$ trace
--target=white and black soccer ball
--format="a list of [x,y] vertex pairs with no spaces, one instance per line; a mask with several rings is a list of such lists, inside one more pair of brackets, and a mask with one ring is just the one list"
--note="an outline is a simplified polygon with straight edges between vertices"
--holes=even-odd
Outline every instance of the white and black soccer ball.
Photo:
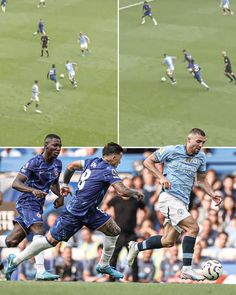
[[163,76],[161,79],[161,82],[165,82],[166,80],[165,76],[164,78]]
[[204,277],[209,280],[216,280],[221,276],[223,272],[223,268],[221,263],[219,261],[215,260],[209,260],[203,265],[202,270],[202,272]]
[[64,78],[64,74],[62,72],[60,75],[61,80],[62,79]]

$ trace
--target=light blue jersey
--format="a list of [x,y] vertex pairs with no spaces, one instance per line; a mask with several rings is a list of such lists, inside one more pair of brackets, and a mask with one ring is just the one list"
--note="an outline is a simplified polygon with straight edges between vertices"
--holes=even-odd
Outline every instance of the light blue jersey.
[[201,151],[197,154],[191,156],[187,154],[185,145],[178,145],[176,146],[167,146],[158,150],[154,152],[154,155],[156,162],[164,163],[164,176],[170,181],[171,185],[171,189],[165,189],[166,192],[172,195],[181,200],[186,204],[189,204],[190,200],[190,194],[195,181],[195,177],[196,173],[206,173],[206,157],[203,151]]
[[227,5],[231,4],[229,2],[229,0],[221,0],[221,6]]
[[163,61],[163,65],[164,63],[169,69],[174,70],[174,66],[173,61],[174,61],[174,57],[170,56],[166,56]]

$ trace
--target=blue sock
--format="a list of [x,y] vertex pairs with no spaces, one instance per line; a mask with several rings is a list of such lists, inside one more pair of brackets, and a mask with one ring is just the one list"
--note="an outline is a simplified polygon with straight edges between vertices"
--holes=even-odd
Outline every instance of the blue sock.
[[192,264],[192,259],[194,251],[195,241],[196,243],[196,238],[191,237],[189,236],[185,236],[182,243],[183,253],[183,266],[191,266]]
[[154,236],[153,236],[142,242],[138,243],[138,249],[139,251],[143,251],[149,249],[156,249],[163,248],[163,246],[161,242],[162,235],[156,235]]

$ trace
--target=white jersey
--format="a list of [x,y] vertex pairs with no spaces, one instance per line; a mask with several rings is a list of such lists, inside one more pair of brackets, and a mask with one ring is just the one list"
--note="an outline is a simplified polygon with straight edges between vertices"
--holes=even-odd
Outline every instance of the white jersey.
[[37,84],[34,84],[32,87],[32,97],[38,97],[39,92],[39,88]]
[[72,63],[67,63],[65,66],[69,76],[74,75],[75,75],[75,72],[74,67]]
[[174,61],[174,57],[170,56],[166,56],[163,61],[163,65],[164,63],[166,65],[168,69],[173,70],[174,70],[174,66],[173,61]]

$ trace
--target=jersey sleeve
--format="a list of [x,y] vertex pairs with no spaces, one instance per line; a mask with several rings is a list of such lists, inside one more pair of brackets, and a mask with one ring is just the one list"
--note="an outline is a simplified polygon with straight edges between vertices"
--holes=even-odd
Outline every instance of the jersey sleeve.
[[169,159],[171,155],[172,155],[174,150],[174,146],[168,146],[161,148],[157,150],[153,153],[155,159],[157,163],[162,163]]
[[28,178],[30,178],[30,175],[31,177],[34,171],[35,165],[35,159],[33,158],[34,159],[30,159],[27,163],[22,166],[19,172],[21,174],[22,174]]
[[108,184],[112,184],[116,182],[122,181],[117,172],[116,169],[108,167],[110,168],[106,169],[105,173],[104,174],[104,178],[105,182],[110,183]]
[[198,173],[204,174],[205,172],[206,174],[206,157],[205,153],[202,153],[202,156],[201,163],[198,169]]

